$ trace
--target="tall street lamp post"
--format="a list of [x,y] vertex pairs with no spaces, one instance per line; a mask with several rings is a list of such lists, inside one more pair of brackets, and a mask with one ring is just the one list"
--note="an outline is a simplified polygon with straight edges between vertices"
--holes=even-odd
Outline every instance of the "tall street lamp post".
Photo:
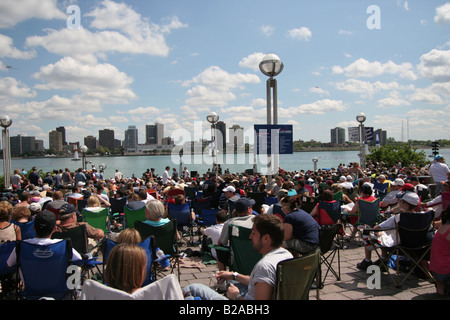
[[216,173],[216,175],[218,174],[217,153],[217,147],[215,134],[216,132],[216,124],[219,120],[219,116],[214,112],[210,112],[206,118],[209,123],[211,123],[211,134],[212,154],[213,166],[212,171]]
[[[273,124],[278,124],[277,99],[277,81],[274,77],[281,73],[284,67],[283,63],[277,55],[273,54],[266,54],[262,60],[259,65],[261,72],[265,75],[269,77],[266,82],[267,104],[267,124],[270,125],[272,124],[272,90],[273,92]],[[268,153],[268,175],[271,176],[272,175],[272,171],[271,154]],[[278,171],[278,154],[274,154],[274,169]]]
[[3,128],[2,133],[3,156],[3,161],[4,183],[4,188],[8,190],[11,186],[11,182],[10,178],[11,174],[11,156],[10,145],[9,128],[12,123],[12,119],[7,115],[0,115],[0,126]]
[[86,160],[86,154],[88,150],[88,147],[85,145],[84,145],[80,147],[80,150],[82,154],[82,169],[86,169],[87,165]]
[[356,116],[356,120],[360,123],[359,128],[360,126],[360,164],[363,170],[365,169],[366,165],[365,143],[365,136],[366,138],[365,132],[364,123],[366,119],[366,115],[361,112]]

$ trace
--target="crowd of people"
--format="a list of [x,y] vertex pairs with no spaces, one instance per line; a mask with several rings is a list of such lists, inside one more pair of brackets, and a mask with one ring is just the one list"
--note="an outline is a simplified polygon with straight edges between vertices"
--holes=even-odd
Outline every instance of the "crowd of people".
[[[358,163],[342,164],[330,170],[302,170],[288,171],[280,168],[275,176],[269,177],[255,173],[228,173],[220,175],[210,171],[192,176],[186,167],[181,174],[167,166],[162,174],[157,174],[154,169],[149,169],[140,176],[125,177],[117,168],[113,177],[104,177],[103,172],[79,169],[74,172],[67,168],[46,173],[42,178],[35,166],[28,172],[16,169],[11,179],[14,189],[4,194],[0,202],[0,241],[22,240],[21,231],[11,220],[24,222],[34,220],[38,229],[40,224],[46,225],[45,232],[37,234],[33,239],[50,239],[48,227],[62,232],[81,224],[79,210],[68,202],[69,198],[88,199],[87,210],[99,210],[111,206],[110,199],[127,198],[126,205],[133,209],[145,207],[146,223],[155,226],[163,225],[170,220],[166,204],[171,201],[182,203],[189,196],[187,192],[175,200],[169,197],[171,190],[178,189],[184,190],[191,189],[204,198],[210,198],[211,207],[219,209],[215,225],[201,231],[214,245],[226,245],[228,240],[228,223],[252,229],[251,238],[254,248],[264,256],[249,276],[225,271],[228,258],[220,257],[215,251],[211,252],[217,260],[219,272],[216,277],[219,283],[233,279],[237,285],[230,285],[222,298],[235,299],[270,299],[273,293],[276,265],[279,261],[312,252],[319,247],[319,225],[316,216],[322,211],[317,206],[305,211],[302,201],[303,197],[314,198],[330,203],[338,199],[343,206],[345,213],[356,213],[358,209],[358,198],[380,198],[382,210],[392,215],[417,207],[419,198],[421,211],[434,209],[439,242],[432,250],[430,269],[436,277],[438,294],[448,294],[450,277],[450,237],[448,231],[448,213],[450,209],[445,208],[441,193],[450,192],[450,171],[441,156],[436,156],[433,164],[421,167],[414,164],[406,166],[398,164],[388,168],[380,164],[369,162],[364,170]],[[142,282],[126,277],[134,283],[125,283],[126,279],[120,279],[109,270],[105,275],[106,283],[134,293]],[[183,291],[187,297],[199,296],[204,299],[217,298],[217,294],[202,286],[191,285]],[[262,193],[275,198],[274,204],[257,206],[249,193]],[[90,239],[100,240],[105,236],[104,231],[86,225]],[[370,252],[366,251],[366,257],[357,267],[364,270],[371,264]],[[124,255],[133,250],[124,245],[116,248],[117,254]],[[119,221],[113,221],[111,226],[120,232],[122,226]],[[139,270],[134,269],[132,273],[143,280]],[[39,240],[35,243],[48,243],[50,240]],[[195,220],[195,212],[191,212],[191,219]],[[117,262],[124,258],[117,255]],[[15,263],[13,257],[8,263]],[[433,181],[437,187],[432,189]],[[120,273],[125,273],[116,266]]]

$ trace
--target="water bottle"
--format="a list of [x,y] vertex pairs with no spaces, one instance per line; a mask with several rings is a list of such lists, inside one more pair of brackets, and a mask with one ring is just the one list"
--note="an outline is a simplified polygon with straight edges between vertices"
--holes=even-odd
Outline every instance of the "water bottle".
[[157,259],[160,259],[159,262],[161,268],[163,269],[167,268],[170,264],[169,260],[166,256],[164,252],[159,247],[156,249],[156,253]]
[[158,259],[162,258],[165,254],[164,255],[163,249],[162,251],[159,247],[156,249],[156,253],[157,259]]

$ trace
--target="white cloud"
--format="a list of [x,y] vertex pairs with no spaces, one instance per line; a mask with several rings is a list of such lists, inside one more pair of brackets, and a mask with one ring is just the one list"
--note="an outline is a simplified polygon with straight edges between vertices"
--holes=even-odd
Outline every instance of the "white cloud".
[[34,57],[35,57],[36,53],[33,51],[27,51],[29,52],[19,50],[13,46],[13,39],[5,35],[0,34],[0,58],[5,58],[3,57],[18,59],[30,59]]
[[390,94],[390,97],[378,100],[378,107],[383,108],[397,107],[402,106],[407,106],[412,104],[408,101],[404,99],[402,99],[398,92],[394,91]]
[[60,30],[47,29],[47,34],[43,36],[31,36],[26,39],[26,45],[32,47],[41,46],[50,52],[60,55],[74,57],[83,61],[94,63],[96,58],[104,58],[106,53],[126,53],[167,56],[170,50],[165,40],[165,36],[173,30],[187,27],[187,25],[180,22],[176,16],[167,19],[160,25],[152,23],[126,4],[106,0],[102,2],[102,7],[98,7],[83,16],[93,18],[89,26],[101,31],[92,32],[81,25],[79,29],[64,28]]
[[434,21],[439,24],[445,24],[450,23],[450,3],[446,3],[446,4],[436,8],[436,14],[434,18]]
[[420,63],[417,68],[421,75],[435,82],[450,82],[450,50],[440,50],[434,49],[429,52],[425,54],[420,57]]
[[348,108],[343,104],[342,100],[337,100],[326,99],[320,100],[309,104],[305,104],[295,107],[283,108],[279,108],[279,113],[281,117],[291,118],[292,116],[310,114],[324,114],[330,112],[343,112]]
[[244,89],[243,84],[259,83],[260,81],[259,77],[253,74],[245,74],[239,73],[231,74],[216,66],[211,66],[195,77],[191,80],[184,83],[185,86],[194,84],[195,86],[187,91],[186,95],[187,95],[186,103],[191,106],[209,108],[212,106],[225,106],[230,101],[237,98],[233,92],[234,89]]
[[2,0],[0,3],[0,28],[10,28],[23,21],[33,18],[48,20],[55,19],[67,19],[67,15],[57,8],[57,0]]
[[350,36],[354,34],[353,33],[352,31],[344,30],[340,29],[338,33],[340,34],[338,35],[346,35]]
[[271,36],[273,34],[274,30],[274,28],[272,26],[268,25],[262,25],[260,28],[261,32],[266,36]]
[[408,97],[412,101],[416,101],[431,104],[441,104],[444,102],[440,96],[437,93],[433,92],[432,88],[430,87],[431,88],[426,88],[424,89],[420,88],[416,90],[413,94]]
[[255,71],[258,71],[259,69],[259,65],[263,58],[264,58],[265,54],[260,52],[255,52],[257,53],[250,54],[249,56],[242,58],[240,62],[239,61],[239,66],[245,68],[249,68]]
[[328,91],[316,86],[309,88],[309,90],[310,92],[324,95],[328,95],[330,94],[329,91]]
[[353,77],[357,78],[362,77],[372,77],[379,76],[385,74],[397,75],[403,78],[416,81],[417,77],[414,73],[412,64],[408,63],[397,64],[391,61],[383,63],[377,61],[373,62],[366,61],[368,60],[361,58],[346,67],[337,66],[333,66],[332,71],[335,74],[344,74],[348,77]]
[[17,98],[30,98],[36,96],[36,92],[31,90],[31,89],[19,81],[14,78],[8,77],[0,78],[0,98],[4,99]]
[[312,33],[309,28],[305,27],[300,27],[302,28],[295,28],[288,31],[288,37],[294,39],[299,40],[303,40],[308,41],[311,39],[312,35]]
[[85,92],[108,90],[113,90],[127,88],[133,82],[133,78],[128,76],[124,73],[119,71],[115,66],[106,63],[93,65],[84,64],[77,60],[70,57],[66,57],[53,64],[51,64],[41,67],[39,72],[35,73],[33,77],[46,82],[46,84],[40,84],[36,85],[37,88],[46,90],[57,89],[79,90]]
[[399,85],[399,83],[395,81],[387,83],[383,82],[377,81],[373,83],[356,79],[349,79],[344,82],[340,82],[336,83],[336,89],[354,93],[358,93],[365,97],[372,97],[376,93],[383,91],[386,91],[400,89],[408,90],[413,88],[412,87]]

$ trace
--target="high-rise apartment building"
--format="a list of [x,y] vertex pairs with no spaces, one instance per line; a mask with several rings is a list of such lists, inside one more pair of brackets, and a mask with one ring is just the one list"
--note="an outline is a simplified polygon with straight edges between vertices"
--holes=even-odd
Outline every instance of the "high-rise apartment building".
[[36,140],[34,136],[26,136],[16,135],[18,136],[14,136],[10,137],[10,143],[11,155],[14,156],[20,156],[25,153],[30,152],[38,151],[42,151],[37,148],[36,143],[36,142],[40,140]]
[[345,142],[346,141],[345,136],[345,128],[335,127],[337,128],[331,129],[331,144],[343,145]]
[[84,144],[88,149],[93,151],[97,149],[97,138],[93,136],[89,135],[89,136],[84,137]]
[[104,130],[99,130],[99,146],[106,148],[107,148],[111,151],[113,151],[115,149],[114,138],[114,130],[108,129],[102,129]]
[[62,141],[63,145],[67,145],[66,136],[66,134],[65,127],[61,126],[56,128],[56,131],[61,132],[62,136]]
[[132,152],[135,152],[138,144],[138,130],[135,125],[129,125],[127,130],[125,130],[125,135],[124,146],[125,150]]
[[145,142],[146,144],[150,144],[163,145],[162,140],[164,137],[164,124],[156,123],[153,125],[146,125],[145,127],[146,131],[145,138],[146,136]]
[[62,133],[56,130],[54,130],[49,132],[49,149],[56,153],[62,152],[63,150],[63,144]]

